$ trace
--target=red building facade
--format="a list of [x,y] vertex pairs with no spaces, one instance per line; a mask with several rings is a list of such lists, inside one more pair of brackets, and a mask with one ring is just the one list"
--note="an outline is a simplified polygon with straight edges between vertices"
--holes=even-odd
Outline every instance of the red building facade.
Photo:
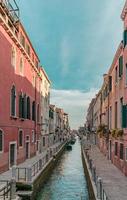
[[18,18],[18,9],[9,10],[9,2],[1,0],[0,3],[0,173],[7,170],[13,166],[22,162],[26,159],[31,157],[35,155],[39,150],[40,130],[40,83],[41,77],[39,71],[39,59],[24,29]]

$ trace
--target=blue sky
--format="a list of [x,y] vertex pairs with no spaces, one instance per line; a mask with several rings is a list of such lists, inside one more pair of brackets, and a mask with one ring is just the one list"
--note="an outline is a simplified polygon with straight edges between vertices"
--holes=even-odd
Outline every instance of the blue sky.
[[113,56],[122,37],[123,25],[120,16],[125,0],[109,0],[105,1],[99,0],[37,0],[16,0],[20,8],[21,18],[23,23],[40,58],[42,64],[47,72],[52,82],[51,102],[61,106],[71,115],[70,121],[73,128],[75,128],[84,122],[87,108],[90,100],[95,94],[102,83],[102,75],[106,73],[112,62]]

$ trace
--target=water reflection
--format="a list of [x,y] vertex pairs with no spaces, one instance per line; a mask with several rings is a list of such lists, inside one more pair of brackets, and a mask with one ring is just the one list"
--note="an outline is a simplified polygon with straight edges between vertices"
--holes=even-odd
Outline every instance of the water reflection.
[[58,163],[51,176],[47,182],[42,189],[38,196],[38,200],[88,200],[88,193],[86,183],[86,179],[85,179],[82,165],[81,156],[80,144],[79,141],[76,141],[75,145],[73,145],[73,150],[69,152],[67,151],[64,153],[58,162]]

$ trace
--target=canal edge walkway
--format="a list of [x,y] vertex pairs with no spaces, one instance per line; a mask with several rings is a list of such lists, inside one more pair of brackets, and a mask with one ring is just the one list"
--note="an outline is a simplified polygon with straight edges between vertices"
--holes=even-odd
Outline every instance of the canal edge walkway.
[[[91,182],[95,181],[94,182],[95,187],[96,185],[96,190],[95,194],[97,199],[97,195],[99,199],[105,200],[127,200],[127,177],[124,176],[121,171],[112,164],[111,161],[107,160],[107,159],[100,151],[97,146],[91,143],[85,139],[85,140],[82,141],[82,146],[83,154],[85,158],[85,162],[86,162],[88,168],[88,172],[90,173]],[[97,182],[98,177],[100,182]],[[94,191],[94,186],[93,189]]]
[[82,147],[81,146],[82,150],[83,161],[83,165],[87,181],[88,188],[89,194],[89,199],[92,200],[99,200],[97,197],[97,190],[95,184],[93,180],[91,171],[90,170],[89,165],[87,161],[87,159],[84,151]]
[[[41,165],[41,169],[39,165],[36,167],[40,168],[40,169],[36,175],[32,178],[30,178],[29,170],[32,171],[31,169],[35,162],[39,162],[41,158],[46,158],[47,150],[46,150],[42,153],[37,155],[14,167],[14,171],[13,169],[11,169],[1,174],[0,175],[0,189],[4,188],[6,186],[6,182],[11,182],[12,179],[18,182],[17,177],[16,178],[17,174],[18,173],[14,173],[16,169],[21,169],[28,168],[28,172],[27,170],[28,176],[31,180],[29,182],[26,178],[26,182],[23,181],[22,184],[24,184],[33,185],[34,183],[43,172],[44,171],[45,171],[52,162],[53,161],[54,161],[56,157],[56,161],[57,159],[57,158],[62,149],[64,148],[67,142],[67,141],[61,143],[59,142],[57,143],[51,147],[54,150],[52,155],[50,156],[49,156],[48,160],[43,159],[45,160],[45,161],[44,165]],[[28,196],[32,194],[33,192],[28,191],[28,192],[22,191],[20,194],[22,193],[24,195],[28,194]],[[22,172],[21,175],[23,176]],[[3,183],[5,182],[5,184]],[[18,192],[17,194],[19,194]],[[4,179],[4,182],[3,181]]]

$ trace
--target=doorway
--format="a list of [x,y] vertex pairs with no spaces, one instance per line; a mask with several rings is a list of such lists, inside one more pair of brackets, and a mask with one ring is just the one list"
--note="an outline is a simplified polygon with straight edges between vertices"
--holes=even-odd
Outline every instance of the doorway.
[[10,143],[9,148],[9,168],[12,168],[15,164],[16,166],[17,152],[17,147],[16,149],[17,146],[15,141],[14,143]]

